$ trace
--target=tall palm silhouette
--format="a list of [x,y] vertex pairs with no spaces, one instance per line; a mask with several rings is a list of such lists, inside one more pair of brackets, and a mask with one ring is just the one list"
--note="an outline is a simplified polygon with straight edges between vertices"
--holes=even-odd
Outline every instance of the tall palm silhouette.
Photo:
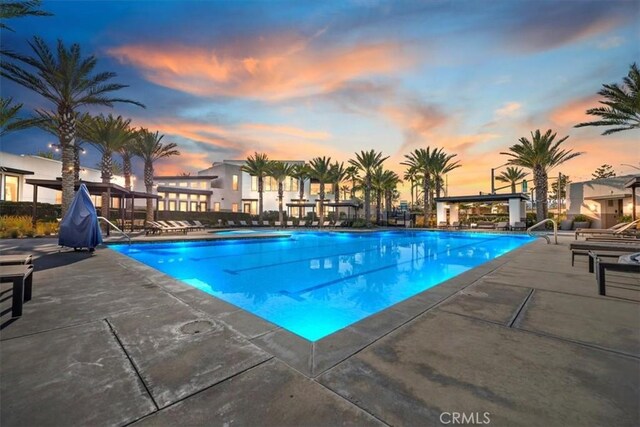
[[355,153],[356,157],[355,159],[350,159],[349,163],[363,173],[363,177],[364,189],[365,219],[367,227],[371,226],[371,199],[372,179],[372,175],[376,168],[380,167],[388,157],[383,157],[382,153],[371,150],[367,151],[362,151],[359,153]]

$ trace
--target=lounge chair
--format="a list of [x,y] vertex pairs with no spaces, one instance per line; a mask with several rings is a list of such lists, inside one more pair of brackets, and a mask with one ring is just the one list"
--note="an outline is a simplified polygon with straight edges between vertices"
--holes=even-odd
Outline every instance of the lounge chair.
[[438,224],[438,229],[445,229],[449,227],[449,224],[445,221],[440,221]]
[[203,230],[206,229],[205,225],[201,223],[201,222],[197,220],[194,220],[192,221],[195,225],[196,226]]
[[226,223],[227,221],[227,226],[234,227],[236,226],[234,221],[232,220],[227,220]]
[[13,282],[12,295],[12,317],[18,317],[22,315],[22,307],[24,302],[32,299],[32,286],[34,265],[30,264],[21,264],[17,265],[7,265],[3,266],[0,272],[0,282]]
[[606,280],[605,276],[607,270],[612,271],[632,273],[640,273],[640,252],[618,257],[618,262],[603,262],[598,255],[591,251],[589,253],[590,259],[595,267],[596,281],[600,295],[606,295]]
[[294,227],[294,222],[291,220],[290,220],[286,222],[286,226],[289,227]]
[[498,222],[495,227],[498,230],[505,230],[505,231],[509,230],[509,226],[508,222],[504,221],[500,221],[502,222]]
[[270,222],[267,220],[263,220],[262,223],[262,225],[266,227],[270,227]]
[[[574,260],[576,256],[588,256],[590,251],[596,253],[601,256],[606,256],[604,253],[632,253],[640,251],[640,242],[637,243],[633,242],[596,242],[586,241],[584,242],[575,242],[570,244],[570,249],[572,252],[572,265],[574,265]],[[589,261],[589,271],[593,273],[594,269],[593,259],[590,256]]]
[[280,228],[281,226],[282,228],[282,225],[280,221],[275,221],[274,223],[274,227]]
[[319,227],[319,221],[312,221],[309,227],[313,228],[315,227]]
[[259,227],[260,225],[259,221],[253,220],[252,219],[252,223],[251,221],[253,227]]
[[331,226],[331,222],[327,220],[328,221],[324,221],[323,224],[323,228],[329,227]]
[[175,224],[175,226],[183,227],[187,229],[189,231],[193,231],[198,229],[199,228],[186,221],[168,221],[172,224]]
[[477,223],[477,227],[475,228],[482,229],[494,229],[496,228],[496,224],[490,221],[478,221]]
[[449,224],[448,229],[452,229],[457,230],[455,229],[460,229],[460,225],[459,221],[455,221],[450,225]]
[[27,265],[33,263],[33,258],[31,254],[24,254],[20,255],[0,255],[0,266],[15,265]]
[[205,228],[205,227],[201,222],[197,221],[191,221],[193,222],[185,221],[181,221],[192,228],[190,229],[197,230],[204,230]]
[[239,225],[243,227],[247,227],[248,225],[248,223],[246,221],[242,220],[240,220],[239,223]]
[[342,227],[342,225],[344,221],[340,220],[338,221],[336,221],[333,226],[335,228]]
[[181,225],[174,221],[155,221],[167,230],[170,231],[180,231],[185,233],[186,234],[189,230],[190,231],[189,227],[184,227],[186,226]]
[[630,231],[640,223],[640,219],[629,223],[623,223],[617,224],[607,229],[586,229],[582,228],[576,229],[574,235],[576,241],[579,235],[618,235],[623,234],[628,231]]

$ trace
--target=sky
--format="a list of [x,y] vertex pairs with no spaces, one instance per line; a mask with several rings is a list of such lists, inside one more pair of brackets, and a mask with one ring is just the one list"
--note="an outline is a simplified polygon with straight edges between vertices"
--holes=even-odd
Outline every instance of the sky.
[[[255,151],[267,153],[271,159],[308,160],[319,155],[346,162],[361,150],[375,149],[390,157],[384,165],[402,175],[404,155],[417,148],[443,148],[463,165],[448,175],[449,195],[476,194],[490,189],[490,169],[504,164],[508,158],[500,153],[537,129],[551,129],[561,137],[570,135],[564,146],[584,154],[551,171],[568,175],[573,182],[589,179],[592,172],[603,163],[611,164],[619,175],[639,172],[623,163],[640,167],[639,131],[629,131],[601,137],[604,127],[573,128],[576,123],[591,120],[584,111],[598,105],[598,92],[604,83],[621,83],[631,64],[640,58],[640,1],[525,0],[327,1],[44,1],[42,7],[55,16],[17,19],[7,22],[15,32],[2,31],[2,47],[29,54],[28,39],[38,34],[53,47],[58,38],[68,45],[78,42],[83,54],[98,57],[97,71],[116,71],[114,82],[130,85],[117,94],[146,104],[146,109],[120,103],[111,108],[92,108],[89,112],[118,114],[132,119],[132,124],[165,134],[164,141],[177,143],[182,155],[156,164],[156,174],[196,173],[216,161],[245,158]],[[45,149],[53,138],[39,129],[12,133],[1,140],[2,151],[28,155]],[[51,107],[44,99],[12,83],[2,79],[1,94],[24,104],[24,112]],[[93,167],[100,156],[91,148],[82,162]],[[408,198],[408,185],[404,186],[402,198]],[[142,168],[138,161],[135,171],[141,176]]]

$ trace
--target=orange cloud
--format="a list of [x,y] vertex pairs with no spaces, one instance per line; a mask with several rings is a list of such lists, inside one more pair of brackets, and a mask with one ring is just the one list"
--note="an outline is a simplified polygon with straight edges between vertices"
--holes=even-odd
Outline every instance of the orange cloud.
[[330,133],[323,131],[308,131],[298,128],[289,126],[262,124],[255,124],[243,124],[241,128],[251,131],[268,132],[276,134],[298,137],[307,139],[322,140],[328,139],[331,135]]
[[550,119],[555,125],[572,127],[577,124],[594,120],[594,117],[586,114],[586,110],[599,106],[600,97],[596,94],[591,96],[572,100],[552,110],[549,115]]
[[180,156],[175,156],[163,159],[154,164],[154,175],[176,175],[185,172],[193,172],[205,169],[212,165],[208,159],[207,153],[199,152],[191,152],[180,149]]
[[109,49],[108,53],[123,63],[130,64],[142,71],[146,78],[157,84],[200,96],[236,96],[269,100],[276,100],[299,96],[329,92],[346,81],[368,75],[387,74],[404,67],[408,61],[403,57],[401,46],[391,43],[366,44],[342,48],[311,48],[306,40],[295,38],[288,40],[258,41],[262,49],[258,50],[248,42],[235,47],[205,48],[181,45],[161,46],[134,44]]

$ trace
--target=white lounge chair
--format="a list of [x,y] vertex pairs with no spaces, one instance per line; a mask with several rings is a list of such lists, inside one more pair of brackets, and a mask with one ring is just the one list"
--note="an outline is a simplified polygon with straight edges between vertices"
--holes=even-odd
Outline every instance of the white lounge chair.
[[574,237],[576,241],[579,235],[614,235],[612,236],[621,235],[630,231],[640,223],[640,219],[639,219],[629,223],[623,223],[617,224],[607,229],[582,229],[582,228],[575,230]]
[[259,221],[254,220],[251,222],[253,227],[259,227],[260,225]]
[[294,227],[294,222],[291,220],[290,220],[286,222],[286,226],[289,227]]
[[227,226],[234,227],[236,226],[234,221],[232,220],[227,220],[226,223],[227,221]]

